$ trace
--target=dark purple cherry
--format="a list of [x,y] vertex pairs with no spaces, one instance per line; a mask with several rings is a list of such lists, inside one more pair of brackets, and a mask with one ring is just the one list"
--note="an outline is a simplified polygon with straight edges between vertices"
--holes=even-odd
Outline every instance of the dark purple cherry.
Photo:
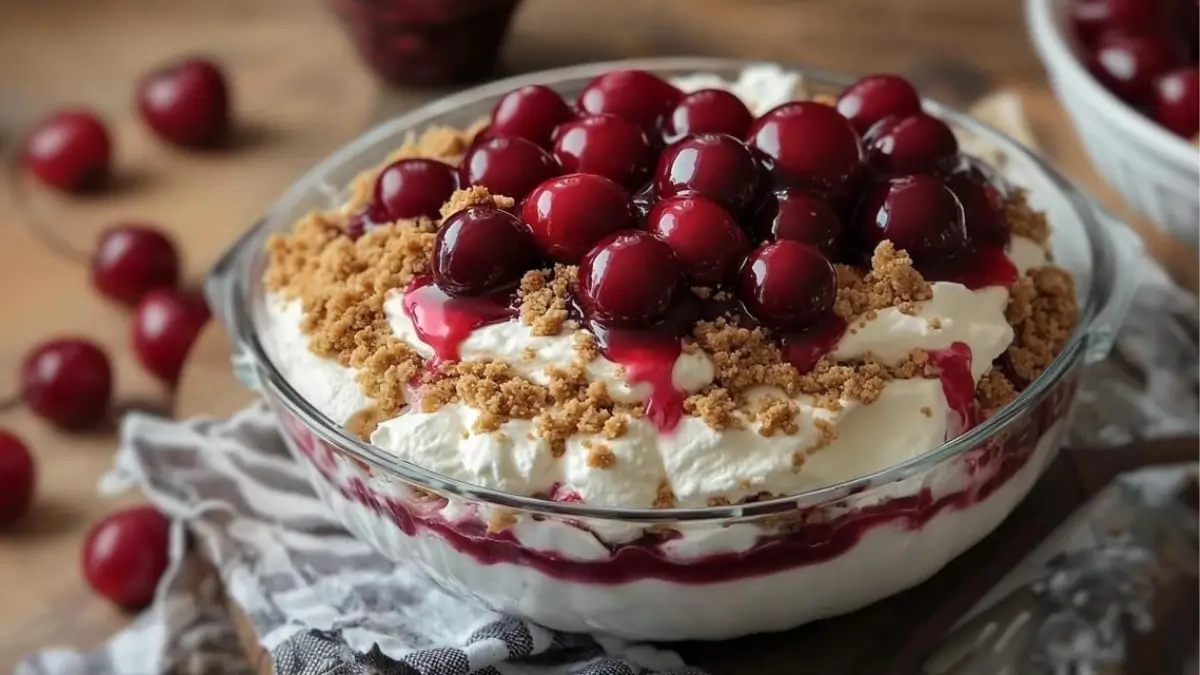
[[977,167],[968,163],[964,163],[949,175],[945,184],[958,199],[963,209],[965,227],[969,241],[975,246],[1006,246],[1011,236],[1004,217],[1002,194],[985,173]]
[[1154,81],[1154,116],[1159,123],[1176,134],[1187,139],[1194,139],[1200,129],[1200,70],[1195,65],[1165,72]]
[[492,135],[507,135],[523,138],[543,147],[549,148],[552,133],[557,126],[573,117],[573,111],[556,91],[541,85],[528,85],[511,91],[499,100],[493,110],[489,131]]
[[667,147],[659,158],[655,174],[655,190],[661,198],[682,194],[699,194],[714,200],[734,213],[742,214],[756,197],[760,180],[760,169],[749,147],[736,138],[722,134],[705,134],[685,138]]
[[543,256],[556,262],[575,264],[602,238],[617,231],[636,227],[636,219],[629,195],[621,186],[609,179],[593,174],[570,174],[548,180],[533,190],[524,202],[522,208],[522,220],[530,230],[534,240]]
[[532,268],[538,260],[537,250],[529,232],[515,216],[498,208],[485,206],[471,206],[453,214],[443,222],[436,235],[433,262],[433,275],[436,285],[449,295],[480,295],[516,283],[526,271]]
[[776,187],[798,186],[810,188],[832,199],[839,200],[850,194],[863,169],[863,151],[858,134],[846,119],[833,108],[815,101],[786,103],[766,113],[755,122],[749,133],[749,145],[767,156]]
[[589,115],[612,114],[634,122],[648,133],[655,133],[662,119],[671,112],[683,96],[682,92],[666,81],[647,72],[636,70],[612,71],[596,78],[581,92],[576,102],[576,107],[580,113]]
[[816,247],[828,256],[835,255],[841,245],[842,235],[842,225],[839,217],[833,207],[821,197],[799,188],[787,188],[775,192],[767,198],[756,222],[759,237],[765,240],[793,240]]
[[837,101],[837,111],[849,120],[857,132],[862,135],[875,124],[888,117],[904,117],[921,111],[920,99],[914,87],[906,80],[898,76],[889,74],[878,74],[864,77],[844,90]]
[[657,203],[647,217],[646,228],[668,244],[691,282],[699,286],[716,286],[727,280],[749,248],[747,239],[733,217],[717,203],[702,196],[673,196]]
[[865,248],[860,252],[868,260],[876,246],[884,240],[890,240],[896,249],[907,251],[915,266],[928,268],[955,256],[968,248],[963,208],[954,193],[939,180],[931,176],[919,174],[895,179],[876,185],[869,189],[859,205],[854,217],[854,236]]
[[1182,64],[1183,60],[1180,46],[1168,37],[1157,35],[1130,35],[1108,33],[1102,36],[1092,57],[1090,68],[1097,78],[1118,97],[1135,104],[1149,102],[1153,99],[1154,82],[1158,76]]
[[648,232],[636,229],[613,234],[596,245],[584,258],[579,267],[579,295],[586,315],[590,320],[611,327],[645,328],[659,322],[666,315],[673,297],[681,285],[682,277],[671,247]]
[[519,202],[537,185],[561,172],[557,162],[550,154],[534,143],[523,138],[508,136],[501,136],[473,145],[465,154],[460,167],[460,183],[465,186],[479,185],[487,188],[491,194],[508,196]]
[[818,249],[796,241],[783,240],[764,244],[751,253],[742,264],[738,282],[738,294],[747,311],[756,319],[771,328],[784,332],[799,332],[830,314],[836,297],[836,273],[831,263]]
[[390,165],[383,170],[376,182],[371,217],[376,222],[384,222],[421,217],[437,218],[441,207],[459,187],[457,168],[439,161],[428,159],[402,159]]
[[667,141],[672,142],[685,136],[701,134],[726,134],[740,138],[744,137],[753,122],[753,116],[745,104],[735,95],[727,91],[718,89],[702,89],[684,97],[664,121],[664,135]]
[[647,136],[635,123],[623,118],[608,114],[585,117],[565,123],[554,134],[554,155],[565,172],[596,174],[610,179],[628,188],[635,188],[645,181],[653,164],[653,153]]
[[871,128],[864,140],[869,164],[874,171],[883,176],[899,176],[917,173],[943,174],[953,168],[957,162],[958,145],[955,135],[945,123],[938,119],[922,113],[900,118],[888,118],[878,123]]

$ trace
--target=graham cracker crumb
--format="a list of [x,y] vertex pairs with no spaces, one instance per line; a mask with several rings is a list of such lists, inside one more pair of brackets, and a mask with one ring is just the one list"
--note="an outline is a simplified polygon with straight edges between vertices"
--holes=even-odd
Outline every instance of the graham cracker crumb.
[[928,406],[922,406],[920,409],[920,413],[927,418],[931,418],[933,413],[932,409]]
[[927,325],[930,329],[934,330],[938,330],[942,328],[942,321],[940,317],[932,317],[927,320]]
[[738,407],[727,389],[716,387],[710,387],[707,391],[692,395],[686,398],[684,402],[684,413],[700,418],[711,428],[715,430],[742,428],[742,419],[736,414]]
[[594,337],[591,333],[581,332],[575,333],[574,342],[575,352],[579,359],[580,363],[588,363],[595,360],[599,355],[599,350]]
[[532,361],[536,359],[537,355],[536,350],[527,347],[522,350],[522,360],[527,361]]
[[672,489],[669,484],[664,482],[659,485],[656,498],[653,504],[653,508],[663,509],[673,507],[676,499]]
[[1026,237],[1045,246],[1049,240],[1050,230],[1045,213],[1035,210],[1028,204],[1027,193],[1024,189],[1015,189],[1012,194],[1003,204],[1005,222],[1013,235]]
[[617,457],[607,445],[593,442],[589,444],[588,450],[587,463],[588,467],[605,470],[610,468],[615,465],[617,461]]
[[626,434],[628,430],[628,424],[629,418],[621,414],[617,414],[610,417],[603,425],[602,433],[606,438],[613,439],[618,438]]
[[694,340],[710,357],[714,365],[716,386],[727,389],[732,397],[738,398],[744,390],[752,386],[763,385],[778,386],[791,397],[800,392],[799,374],[793,366],[781,360],[779,349],[766,330],[761,328],[752,329],[741,327],[722,317],[712,321],[699,322],[693,331]]
[[471,186],[454,191],[446,203],[441,207],[440,214],[443,220],[456,213],[471,206],[494,206],[501,209],[507,209],[512,208],[515,202],[512,198],[498,195],[492,196],[484,186]]
[[512,511],[504,508],[494,507],[489,516],[487,523],[487,533],[492,534],[500,532],[516,524],[518,520],[516,514]]
[[876,248],[872,257],[871,270],[861,277],[852,268],[842,265],[837,266],[838,278],[838,290],[833,312],[847,321],[880,309],[894,307],[907,314],[916,314],[919,310],[919,302],[930,299],[933,295],[929,284],[912,265],[912,261],[906,252],[896,250],[890,241],[883,241]]
[[[813,419],[813,426],[820,432],[820,437],[815,444],[804,451],[803,456],[812,456],[819,452],[834,442],[838,436],[837,430],[835,425],[827,419],[817,417]],[[795,458],[793,458],[793,463],[795,466]]]
[[434,126],[425,130],[418,136],[414,133],[409,133],[401,147],[389,155],[385,165],[405,158],[427,158],[436,159],[456,165],[469,146],[475,132],[469,132],[449,126]]
[[534,270],[526,273],[521,281],[518,293],[521,319],[524,324],[530,326],[534,335],[543,336],[559,335],[569,316],[569,305],[572,292],[577,281],[578,267],[568,265],[556,265],[553,270]]
[[379,424],[387,418],[377,406],[370,406],[353,414],[344,425],[348,432],[364,441],[368,441]]
[[818,93],[812,97],[812,101],[831,107],[836,107],[838,100],[836,96],[826,93]]
[[497,430],[506,421],[512,419],[532,419],[548,405],[550,395],[547,389],[516,375],[508,364],[498,361],[450,362],[442,365],[437,373],[420,386],[419,393],[422,412],[432,412],[449,403],[460,403],[481,411],[473,427],[473,433],[484,433]]
[[989,418],[1016,398],[1017,392],[1012,382],[999,369],[992,369],[981,378],[976,388],[975,395],[977,407],[985,419]]
[[[1032,298],[1014,296],[1010,301],[1010,317],[1020,318],[1013,325],[1015,338],[1006,353],[1008,362],[1015,376],[1026,383],[1031,382],[1049,366],[1068,340],[1075,327],[1078,317],[1073,277],[1063,268],[1048,266],[1028,271],[1028,278],[1033,289]],[[1028,311],[1023,307],[1012,307],[1014,302],[1028,303]]]
[[799,411],[796,401],[779,397],[767,396],[760,401],[755,416],[760,425],[759,434],[765,437],[770,437],[780,431],[787,435],[794,435],[799,431],[795,418]]

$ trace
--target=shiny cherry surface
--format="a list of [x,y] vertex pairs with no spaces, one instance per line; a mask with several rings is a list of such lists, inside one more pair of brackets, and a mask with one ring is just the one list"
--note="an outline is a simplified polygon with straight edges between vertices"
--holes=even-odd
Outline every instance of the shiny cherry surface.
[[701,195],[671,197],[658,202],[647,215],[646,229],[668,244],[691,283],[700,286],[716,286],[729,279],[749,247],[747,238],[732,216],[716,202]]
[[611,179],[631,190],[642,184],[649,175],[654,159],[650,141],[641,128],[629,120],[614,115],[605,114],[584,117],[564,123],[555,133],[553,152],[564,172],[596,174]]
[[767,243],[754,250],[746,259],[740,270],[738,284],[739,297],[749,313],[760,322],[776,330],[787,332],[801,331],[830,314],[836,295],[836,275],[832,264],[818,249],[796,241],[781,240]]
[[524,272],[534,267],[537,260],[537,251],[527,228],[512,214],[494,207],[472,206],[453,214],[444,221],[437,231],[432,265],[434,281],[447,295],[479,295],[517,283]]
[[722,134],[704,134],[687,137],[668,146],[659,158],[654,181],[655,191],[662,198],[683,194],[699,194],[714,200],[735,214],[742,214],[751,205],[759,189],[760,167],[747,145],[736,138]]
[[547,179],[560,173],[560,167],[554,157],[534,143],[525,139],[511,136],[499,136],[474,144],[465,154],[460,167],[460,184],[464,186],[485,186],[491,194],[507,196],[519,202],[536,186]]
[[662,320],[683,280],[671,247],[651,234],[641,230],[628,230],[611,235],[596,245],[584,258],[579,267],[579,297],[588,320],[610,327],[647,328]]
[[617,231],[636,227],[634,209],[628,193],[621,186],[609,179],[593,174],[570,174],[548,180],[533,190],[522,205],[522,220],[529,229],[539,250],[544,257],[552,261],[571,264],[578,263],[599,240]]
[[755,122],[748,134],[749,144],[768,158],[776,187],[806,187],[832,199],[842,199],[850,194],[863,169],[863,151],[858,134],[846,119],[833,108],[819,103],[808,101],[786,103],[766,113]]

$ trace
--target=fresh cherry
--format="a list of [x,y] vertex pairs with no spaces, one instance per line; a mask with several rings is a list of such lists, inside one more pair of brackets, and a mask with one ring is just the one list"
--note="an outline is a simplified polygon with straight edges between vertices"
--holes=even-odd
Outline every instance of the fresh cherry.
[[1188,139],[1195,138],[1200,128],[1200,70],[1195,65],[1170,71],[1159,76],[1154,83],[1154,116],[1165,127],[1178,135]]
[[741,99],[728,91],[717,89],[702,89],[685,96],[664,120],[664,135],[668,141],[674,141],[685,136],[701,134],[726,134],[739,138],[743,138],[753,122],[753,116]]
[[749,254],[742,265],[738,281],[739,296],[746,309],[755,319],[776,330],[797,333],[831,313],[836,295],[836,274],[831,263],[818,249],[796,241],[781,240],[764,244]]
[[436,160],[422,159],[402,159],[386,167],[380,174],[375,185],[371,217],[377,222],[385,222],[422,217],[437,218],[442,206],[459,187],[458,172],[455,167]]
[[682,92],[666,81],[647,72],[636,70],[611,71],[594,79],[580,94],[576,102],[577,109],[584,114],[613,114],[632,121],[648,133],[656,132],[661,120],[673,110],[683,96]]
[[436,235],[432,267],[435,284],[449,295],[479,295],[517,282],[523,273],[534,266],[537,260],[537,251],[528,231],[515,216],[498,208],[483,206],[472,206],[453,214],[442,223]]
[[192,58],[168,66],[150,73],[138,85],[136,95],[137,108],[144,122],[164,140],[183,146],[203,146],[215,144],[227,135],[230,125],[230,94],[225,75],[218,65],[208,59]]
[[1181,64],[1181,56],[1177,45],[1167,38],[1153,35],[1109,34],[1103,35],[1092,58],[1091,70],[1104,85],[1122,99],[1135,104],[1150,101],[1153,95],[1154,81],[1159,75]]
[[749,247],[747,239],[732,216],[716,202],[698,195],[671,197],[657,203],[647,216],[646,228],[670,246],[678,262],[693,284],[701,286],[716,286],[727,280],[736,264],[740,262]]
[[1083,43],[1089,46],[1093,45],[1104,32],[1109,31],[1127,34],[1146,34],[1162,32],[1166,29],[1167,14],[1165,4],[1160,0],[1076,0],[1068,3],[1070,18]]
[[112,370],[108,357],[98,345],[82,338],[61,338],[42,343],[25,357],[21,370],[21,388],[23,399],[33,412],[61,427],[72,429],[90,426],[99,421],[107,413],[112,393]]
[[161,513],[149,506],[132,508],[112,514],[95,524],[87,534],[82,552],[81,562],[84,578],[95,592],[122,608],[139,609],[149,605],[154,598],[157,587],[169,564],[170,523]]
[[963,207],[952,191],[936,178],[926,175],[918,174],[888,181],[872,187],[862,199],[854,216],[855,237],[867,248],[862,252],[867,259],[876,246],[884,240],[890,240],[894,247],[908,252],[917,268],[933,266],[952,258],[968,248]]
[[775,192],[768,198],[758,216],[757,223],[759,237],[765,240],[793,240],[815,247],[828,256],[836,255],[842,241],[842,225],[838,214],[828,202],[813,193],[797,188],[787,188]]
[[849,120],[854,128],[860,135],[864,134],[875,124],[888,117],[903,117],[921,112],[920,98],[915,89],[908,81],[898,76],[889,74],[878,74],[864,77],[845,89],[839,97],[836,110]]
[[591,320],[609,327],[642,328],[652,326],[664,317],[682,280],[676,260],[669,245],[647,232],[636,229],[615,233],[598,243],[584,258],[579,267],[579,294],[586,316]]
[[963,163],[948,176],[946,186],[958,199],[963,209],[965,229],[969,240],[975,246],[983,245],[1005,247],[1011,236],[1004,217],[1002,195],[986,174],[978,167],[970,163]]
[[922,113],[900,118],[888,118],[871,127],[864,141],[869,163],[875,172],[883,176],[900,176],[915,173],[943,174],[957,163],[958,145],[955,135],[945,123],[938,119]]
[[172,240],[160,230],[146,224],[125,224],[110,228],[103,233],[91,261],[92,283],[100,293],[125,304],[133,305],[148,291],[154,288],[175,286],[179,278],[180,268],[179,256]]
[[578,263],[599,240],[614,232],[636,226],[635,214],[629,195],[621,186],[609,179],[593,174],[570,174],[548,180],[533,190],[522,205],[522,220],[528,226],[541,253],[553,261],[572,264]]
[[142,366],[162,380],[173,385],[177,380],[187,354],[211,314],[203,297],[196,293],[168,288],[158,288],[147,293],[137,305],[133,322],[132,339],[135,353]]
[[508,135],[526,139],[543,147],[549,147],[552,133],[557,126],[573,117],[573,111],[556,91],[541,85],[528,85],[514,90],[503,96],[493,109],[489,133],[499,135]]
[[857,133],[847,120],[833,108],[815,101],[785,103],[766,113],[755,122],[749,133],[749,144],[768,157],[777,187],[801,186],[811,188],[831,199],[842,199],[849,195],[862,170],[863,150]]
[[93,188],[103,183],[108,176],[110,169],[112,146],[109,134],[102,121],[92,112],[81,109],[61,110],[39,122],[25,140],[22,155],[22,164],[44,184],[65,191],[78,191]]
[[628,188],[635,188],[647,178],[653,162],[653,154],[648,137],[635,123],[620,117],[606,114],[586,117],[563,123],[554,134],[554,155],[565,172],[595,174],[609,178]]
[[685,138],[667,147],[659,158],[655,174],[655,190],[660,197],[664,198],[680,194],[699,194],[714,200],[735,214],[742,214],[756,197],[760,180],[759,166],[749,147],[736,138],[722,134],[705,134]]
[[32,503],[36,480],[36,467],[35,460],[25,444],[16,436],[6,430],[0,429],[0,530],[10,526],[26,514]]
[[523,138],[508,136],[501,136],[473,145],[464,156],[460,169],[461,184],[465,186],[480,185],[487,188],[491,194],[508,196],[519,202],[537,185],[560,172],[559,164],[549,153],[534,143]]

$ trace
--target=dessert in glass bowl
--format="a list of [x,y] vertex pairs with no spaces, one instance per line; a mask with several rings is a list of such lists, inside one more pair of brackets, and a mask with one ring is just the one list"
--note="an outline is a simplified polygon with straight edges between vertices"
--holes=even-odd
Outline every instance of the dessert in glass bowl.
[[[658,59],[551,71],[470,90],[386,124],[337,153],[299,182],[217,267],[209,289],[235,339],[238,374],[266,395],[297,458],[311,468],[312,483],[350,530],[398,562],[413,565],[451,592],[558,629],[649,639],[712,639],[783,629],[859,607],[924,580],[995,527],[1014,508],[1058,449],[1083,363],[1104,356],[1132,290],[1121,258],[1137,249],[1123,233],[1046,165],[997,133],[920,98],[901,79],[879,75],[851,85],[830,74],[715,59]],[[991,163],[962,151],[983,147]]]

